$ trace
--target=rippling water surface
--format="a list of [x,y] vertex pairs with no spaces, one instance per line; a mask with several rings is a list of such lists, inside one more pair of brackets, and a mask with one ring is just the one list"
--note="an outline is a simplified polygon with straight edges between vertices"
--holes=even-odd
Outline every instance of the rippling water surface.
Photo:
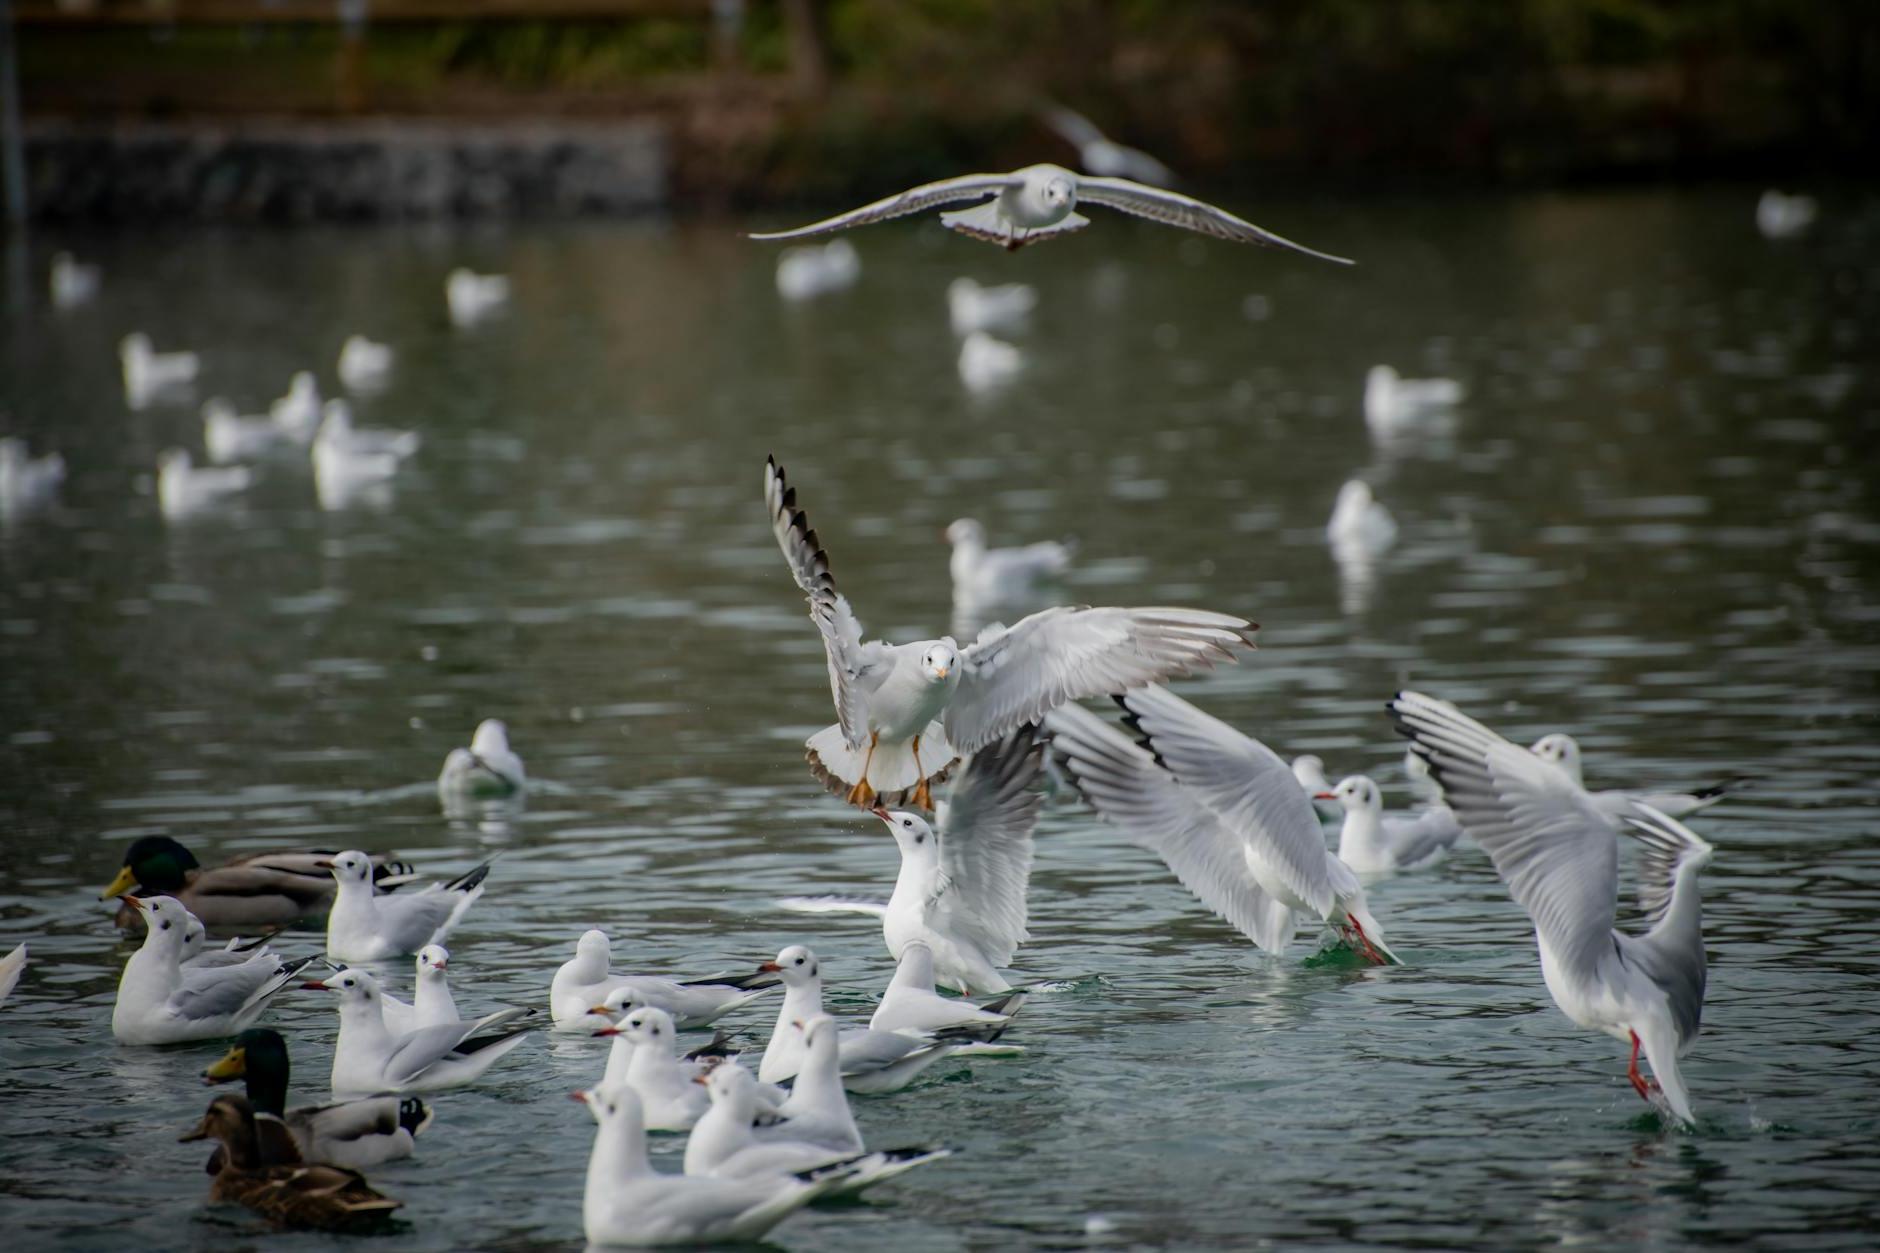
[[[1554,728],[1581,736],[1592,783],[1697,784],[1752,773],[1758,784],[1696,824],[1718,851],[1703,881],[1712,970],[1704,1032],[1685,1064],[1701,1126],[1668,1134],[1629,1089],[1622,1049],[1571,1025],[1546,998],[1528,926],[1476,848],[1373,893],[1406,966],[1383,971],[1256,953],[1119,836],[1059,803],[1041,825],[1022,975],[1052,982],[1018,1020],[1024,1059],[962,1065],[907,1093],[857,1102],[871,1142],[942,1141],[964,1150],[857,1205],[796,1216],[771,1237],[787,1249],[1341,1246],[1658,1248],[1719,1243],[1862,1246],[1880,1221],[1876,732],[1880,727],[1880,212],[1832,202],[1813,237],[1775,245],[1754,234],[1750,194],[1263,205],[1262,223],[1363,262],[1351,272],[1104,219],[1082,236],[1010,256],[910,223],[859,234],[860,286],[802,307],[781,305],[767,252],[722,224],[77,237],[57,241],[106,267],[104,298],[86,309],[9,314],[0,331],[0,427],[67,456],[63,504],[0,531],[0,948],[29,939],[34,963],[0,1016],[0,1213],[26,1246],[248,1248],[266,1231],[241,1211],[205,1209],[200,1147],[173,1142],[206,1099],[195,1075],[222,1047],[117,1048],[107,1025],[125,945],[95,897],[137,835],[172,834],[204,858],[303,846],[386,848],[441,872],[502,852],[487,894],[451,942],[459,1006],[537,1002],[580,929],[603,925],[635,969],[740,969],[805,939],[825,954],[839,1008],[860,1017],[891,967],[868,921],[786,916],[772,900],[800,891],[885,891],[897,858],[878,828],[815,790],[798,745],[831,716],[820,650],[763,521],[758,471],[770,451],[786,464],[869,628],[895,638],[936,633],[950,612],[941,527],[970,512],[1001,538],[1079,537],[1078,601],[1197,604],[1259,619],[1261,652],[1186,691],[1278,749],[1373,773],[1402,804],[1401,756],[1380,703],[1406,683],[1450,697],[1523,742]],[[269,462],[239,504],[177,524],[161,520],[148,481],[160,448],[201,445],[194,403],[125,409],[113,349],[132,328],[205,354],[202,387],[254,412],[306,366],[331,390],[338,343],[357,330],[398,348],[393,384],[356,403],[363,423],[418,428],[425,442],[386,507],[323,513],[300,461]],[[590,1120],[563,1097],[598,1076],[602,1042],[539,1038],[477,1087],[447,1094],[418,1156],[374,1175],[406,1203],[401,1246],[435,1249],[575,1246]],[[991,396],[963,391],[942,290],[957,273],[1039,286],[1024,377]],[[427,780],[487,716],[503,717],[540,784],[519,816],[447,821]],[[1460,377],[1471,393],[1446,430],[1379,446],[1359,412],[1366,367]],[[1322,538],[1338,484],[1363,473],[1402,525],[1400,544],[1370,571],[1342,577]],[[290,1037],[300,1099],[322,1097],[336,1015],[315,993],[282,995],[269,1019]],[[510,313],[470,332],[446,323],[441,277],[457,263],[513,275]]]

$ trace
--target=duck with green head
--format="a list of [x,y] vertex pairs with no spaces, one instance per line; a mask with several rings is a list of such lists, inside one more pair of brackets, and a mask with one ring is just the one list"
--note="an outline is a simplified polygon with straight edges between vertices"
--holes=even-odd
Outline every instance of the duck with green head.
[[[212,930],[246,930],[284,925],[325,911],[331,904],[335,883],[322,863],[335,855],[331,851],[311,850],[253,854],[206,869],[186,847],[168,836],[145,836],[131,843],[115,879],[100,895],[100,899],[163,895],[175,898]],[[410,868],[374,854],[375,872],[383,889],[391,879],[409,876]],[[119,927],[134,930],[142,924],[138,910],[121,904],[117,917]]]
[[281,1035],[272,1029],[250,1028],[237,1036],[227,1054],[204,1071],[204,1078],[212,1083],[244,1079],[253,1115],[259,1160],[266,1165],[312,1161],[358,1170],[411,1155],[415,1138],[429,1126],[433,1114],[420,1100],[387,1096],[285,1109],[290,1069],[287,1047]]

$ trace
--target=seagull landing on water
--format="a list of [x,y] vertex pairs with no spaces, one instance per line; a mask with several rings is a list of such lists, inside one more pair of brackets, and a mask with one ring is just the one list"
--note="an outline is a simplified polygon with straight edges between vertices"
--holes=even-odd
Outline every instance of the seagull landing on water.
[[1534,922],[1543,979],[1557,1006],[1575,1023],[1631,1043],[1629,1079],[1642,1098],[1653,1102],[1655,1086],[1638,1071],[1642,1048],[1670,1114],[1687,1125],[1694,1122],[1692,1106],[1677,1064],[1699,1033],[1707,976],[1698,875],[1713,855],[1711,846],[1673,818],[1636,802],[1623,819],[1641,846],[1639,900],[1651,927],[1642,937],[1615,930],[1619,867],[1615,826],[1565,769],[1513,744],[1442,700],[1405,690],[1386,704],[1397,729],[1427,763],[1464,830],[1487,852],[1513,898]]
[[1353,264],[1347,259],[1322,253],[1295,243],[1207,203],[1174,192],[1121,178],[1085,176],[1053,164],[1038,164],[1008,173],[968,175],[925,184],[823,221],[789,231],[750,234],[753,240],[779,240],[818,236],[968,201],[985,201],[975,207],[940,214],[946,227],[1010,250],[1086,227],[1090,221],[1074,211],[1080,203],[1094,204],[1216,238],[1283,249],[1339,264]]
[[862,627],[846,598],[837,591],[827,556],[774,457],[764,469],[764,491],[772,529],[824,643],[838,722],[807,740],[812,769],[826,786],[858,807],[871,808],[877,800],[932,808],[930,782],[944,774],[956,755],[976,752],[1061,704],[1209,669],[1252,645],[1253,624],[1233,616],[1179,608],[1059,607],[1035,613],[1009,627],[989,625],[969,647],[945,637],[898,645],[863,639]]

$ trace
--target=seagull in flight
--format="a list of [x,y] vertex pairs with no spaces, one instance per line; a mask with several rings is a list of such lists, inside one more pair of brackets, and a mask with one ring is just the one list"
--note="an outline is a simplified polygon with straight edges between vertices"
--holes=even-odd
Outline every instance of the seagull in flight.
[[1014,251],[1030,243],[1080,230],[1090,222],[1075,211],[1080,203],[1100,205],[1135,216],[1220,239],[1277,248],[1348,266],[1352,261],[1304,247],[1212,205],[1172,191],[1123,178],[1082,175],[1054,164],[1038,164],[1008,173],[966,175],[921,185],[840,215],[794,230],[751,234],[749,238],[768,241],[820,236],[953,204],[978,201],[972,208],[943,212],[940,219],[949,229]]

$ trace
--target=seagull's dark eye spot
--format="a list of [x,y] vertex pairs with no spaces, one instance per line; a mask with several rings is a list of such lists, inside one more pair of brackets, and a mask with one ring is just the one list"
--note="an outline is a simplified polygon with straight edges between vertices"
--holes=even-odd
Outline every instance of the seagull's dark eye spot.
[[795,960],[794,964],[800,966],[804,963],[804,959],[800,957]]
[[916,835],[916,844],[924,844],[924,835]]
[[902,822],[903,827],[906,828],[911,829],[913,824],[911,819],[904,819]]
[[163,921],[160,925],[160,929],[167,930],[171,928],[171,924],[167,921]]

